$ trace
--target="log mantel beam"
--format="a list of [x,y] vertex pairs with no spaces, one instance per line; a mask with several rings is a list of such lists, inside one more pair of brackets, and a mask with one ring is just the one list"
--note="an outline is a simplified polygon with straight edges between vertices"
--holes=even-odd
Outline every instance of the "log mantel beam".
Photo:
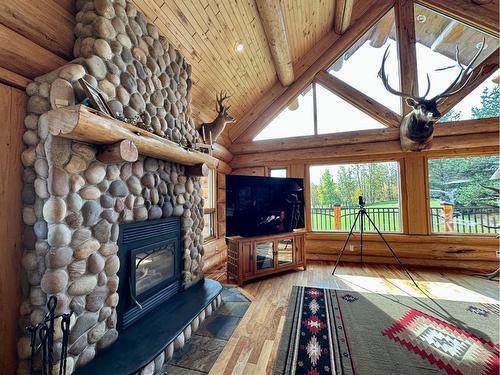
[[186,150],[173,142],[127,123],[106,116],[85,106],[77,105],[53,110],[48,112],[49,130],[52,135],[88,143],[102,145],[109,145],[125,140],[133,142],[137,148],[139,154],[189,166],[205,163],[212,169],[218,168],[219,160],[209,155],[196,151]]
[[293,65],[285,25],[282,9],[279,0],[256,0],[256,3],[262,25],[264,29],[278,78],[283,86],[289,86],[294,80],[294,76]]

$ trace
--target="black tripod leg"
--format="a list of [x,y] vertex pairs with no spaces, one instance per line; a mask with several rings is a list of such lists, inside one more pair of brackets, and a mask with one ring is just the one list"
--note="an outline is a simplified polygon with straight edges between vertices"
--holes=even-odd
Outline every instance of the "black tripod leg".
[[365,213],[366,216],[384,242],[390,251],[401,267],[412,281],[416,287],[420,289],[419,287],[407,269],[393,250],[373,221],[367,213]]
[[347,237],[341,250],[336,261],[336,263],[332,274],[333,276],[335,272],[341,258],[349,241],[349,240],[353,233],[355,226],[360,215],[360,213],[359,211],[355,218],[354,222]]
[[360,262],[362,267],[363,265],[363,241],[364,223],[364,215],[366,215],[366,212],[362,211],[360,211],[361,215],[360,226]]

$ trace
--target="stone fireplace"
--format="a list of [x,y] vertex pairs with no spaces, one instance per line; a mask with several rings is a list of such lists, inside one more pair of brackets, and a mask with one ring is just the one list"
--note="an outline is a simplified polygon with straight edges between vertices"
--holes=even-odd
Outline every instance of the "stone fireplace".
[[[41,321],[45,315],[48,296],[55,295],[58,299],[57,313],[72,311],[67,368],[68,374],[92,361],[100,350],[110,347],[128,328],[161,305],[165,305],[203,280],[203,202],[199,177],[187,176],[184,165],[142,156],[136,162],[104,163],[97,159],[98,146],[50,135],[48,113],[61,105],[61,92],[71,106],[86,97],[77,79],[82,78],[103,92],[112,110],[130,118],[141,115],[145,124],[155,134],[178,143],[196,142],[198,136],[191,117],[191,68],[182,56],[132,4],[124,0],[76,0],[75,60],[55,71],[38,78],[26,88],[29,96],[23,141],[27,147],[22,155],[24,187],[22,193],[24,207],[22,213],[25,224],[23,266],[23,301],[20,307],[19,374],[29,373],[30,341],[26,327]],[[175,339],[157,346],[148,363],[139,361],[136,367],[142,373],[157,373],[176,348],[181,347],[202,319],[221,303],[220,296],[214,295],[201,310],[200,314],[187,320]],[[55,331],[55,363],[59,360],[61,341],[60,332]]]

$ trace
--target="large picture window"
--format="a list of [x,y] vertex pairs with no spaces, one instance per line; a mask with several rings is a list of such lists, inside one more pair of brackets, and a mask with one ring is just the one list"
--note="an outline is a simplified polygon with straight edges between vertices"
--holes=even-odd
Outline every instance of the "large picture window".
[[499,156],[471,156],[464,157],[429,159],[428,164],[430,195],[430,208],[432,227],[432,231],[436,233],[492,234],[500,234],[500,202],[498,193],[500,186]]
[[[311,214],[312,231],[349,231],[354,222],[358,209],[358,197],[363,196],[366,203],[366,210],[380,231],[385,232],[401,232],[399,181],[399,167],[397,162],[376,162],[370,163],[312,166],[310,168]],[[365,223],[365,231],[376,231],[372,224]],[[355,229],[360,229],[358,224]]]
[[200,181],[202,189],[202,194],[204,201],[204,221],[203,236],[206,241],[212,239],[215,235],[215,216],[216,212],[215,207],[215,190],[214,171],[210,169],[208,176],[200,178]]

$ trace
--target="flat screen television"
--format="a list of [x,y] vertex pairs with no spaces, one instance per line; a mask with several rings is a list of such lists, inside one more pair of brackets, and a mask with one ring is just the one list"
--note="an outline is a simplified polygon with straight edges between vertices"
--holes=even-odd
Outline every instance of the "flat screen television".
[[244,236],[242,237],[265,235],[291,231],[295,229],[304,227],[304,200],[303,179],[229,175],[226,178],[226,236]]

